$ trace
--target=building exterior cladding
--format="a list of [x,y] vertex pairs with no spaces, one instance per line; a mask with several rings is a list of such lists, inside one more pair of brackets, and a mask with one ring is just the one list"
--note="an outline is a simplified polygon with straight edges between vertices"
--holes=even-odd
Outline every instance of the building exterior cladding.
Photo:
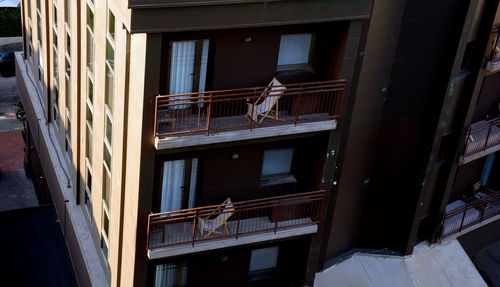
[[[27,164],[34,167],[36,186],[52,195],[81,286],[311,286],[315,273],[352,248],[384,248],[410,255],[415,241],[423,238],[433,242],[496,219],[499,161],[493,156],[500,146],[498,139],[498,53],[496,49],[500,19],[497,0],[471,1],[422,1],[232,0],[189,1],[181,0],[44,0],[22,2],[24,52],[17,55],[17,79],[27,117]],[[459,227],[450,223],[461,216]],[[468,147],[477,141],[480,147]]]

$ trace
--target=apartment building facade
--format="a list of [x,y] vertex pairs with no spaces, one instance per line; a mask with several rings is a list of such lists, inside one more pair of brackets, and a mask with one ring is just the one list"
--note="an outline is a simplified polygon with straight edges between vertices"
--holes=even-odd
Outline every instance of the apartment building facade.
[[[35,166],[38,185],[50,194],[58,212],[79,281],[83,286],[232,286],[243,285],[262,286],[280,284],[299,286],[314,277],[314,270],[306,267],[318,263],[320,230],[333,181],[333,171],[325,171],[325,164],[333,168],[340,140],[340,129],[349,91],[359,65],[358,51],[362,47],[371,11],[371,2],[289,1],[219,1],[207,2],[165,1],[111,1],[104,0],[56,1],[23,1],[24,53],[17,55],[18,82],[28,119],[27,126],[28,165]],[[218,218],[212,214],[229,216],[221,226],[211,227]]]
[[[496,188],[497,161],[488,156],[499,144],[485,145],[479,151],[484,157],[465,163],[461,143],[476,136],[466,133],[474,122],[480,131],[496,129],[493,109],[497,96],[493,57],[494,19],[498,1],[443,1],[438,5],[429,0],[416,8],[417,0],[366,1],[288,0],[278,1],[90,0],[22,1],[24,53],[17,55],[18,84],[27,116],[27,165],[33,165],[39,189],[50,195],[58,213],[79,281],[84,286],[311,286],[315,274],[330,260],[353,248],[383,248],[410,255],[417,239],[439,240],[446,220],[446,205],[460,198],[469,184],[455,180],[455,174],[467,173],[469,163],[491,175],[477,188]],[[464,55],[470,55],[469,75],[478,76],[474,89],[464,90],[466,104],[457,104],[457,112],[451,115],[446,107],[463,101],[447,95],[449,83],[460,83]],[[451,144],[441,149],[441,136],[450,134]],[[468,182],[479,182],[478,177],[456,177]],[[454,129],[444,132],[440,127],[449,121]],[[482,108],[475,110],[473,102],[479,97]],[[447,162],[437,154],[445,148]]]

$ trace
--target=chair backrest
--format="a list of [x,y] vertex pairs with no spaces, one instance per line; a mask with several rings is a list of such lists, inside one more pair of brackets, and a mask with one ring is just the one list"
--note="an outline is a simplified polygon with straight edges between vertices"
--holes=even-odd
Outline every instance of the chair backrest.
[[211,221],[215,223],[215,228],[217,228],[226,222],[234,213],[235,212],[234,207],[229,197],[223,204],[226,204],[221,213],[215,218]]
[[267,110],[272,108],[283,94],[284,93],[286,89],[281,82],[280,82],[275,78],[274,77],[262,94],[263,97],[265,97],[264,101],[263,101],[259,104],[257,106],[261,107],[262,110]]

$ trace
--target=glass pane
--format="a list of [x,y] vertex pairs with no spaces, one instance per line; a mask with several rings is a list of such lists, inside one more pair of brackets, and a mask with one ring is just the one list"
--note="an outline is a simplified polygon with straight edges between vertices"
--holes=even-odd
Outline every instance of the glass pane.
[[66,106],[70,111],[71,107],[71,81],[68,75],[67,74],[65,78],[66,90],[66,99]]
[[112,70],[113,68],[114,70],[114,49],[111,45],[108,39],[106,47],[106,60],[109,64]]
[[87,97],[90,103],[93,105],[94,87],[94,85],[92,81],[88,76],[87,78]]
[[71,55],[71,37],[67,32],[66,34],[66,53],[69,55]]
[[53,72],[54,76],[53,77],[56,85],[59,78],[59,72],[58,59],[58,55],[56,50],[54,47],[53,56]]
[[275,268],[277,266],[278,250],[278,246],[260,249],[252,250],[249,271],[257,271],[267,269]]
[[108,27],[108,32],[110,36],[114,39],[115,33],[115,18],[114,14],[110,11],[109,10]]
[[106,168],[105,166],[104,168],[104,177],[103,175],[104,183],[104,189],[103,198],[108,206],[110,205],[111,189],[111,177]]
[[111,154],[106,145],[104,145],[104,160],[106,164],[107,164],[110,169],[111,167]]
[[94,31],[94,14],[93,12],[87,4],[87,22],[88,28],[92,31]]
[[87,102],[87,107],[86,112],[87,122],[90,128],[93,128],[93,114],[91,109],[90,108],[88,103]]
[[291,170],[291,165],[293,154],[293,149],[289,148],[290,149],[283,149],[267,150],[264,152],[264,156],[262,170],[262,175],[265,176],[283,174],[289,174]]
[[93,149],[92,151],[93,140],[92,133],[88,125],[86,127],[86,146],[85,155],[89,162],[92,163],[92,155]]
[[112,124],[110,120],[108,115],[106,115],[106,138],[109,144],[111,145],[112,141]]
[[106,73],[105,92],[105,102],[110,110],[113,111],[113,107],[114,95],[113,96],[114,90],[114,74],[113,72],[107,64],[106,67]]
[[292,34],[290,35],[282,35],[281,39],[280,46],[278,61],[278,65],[287,65],[308,64],[312,34]]
[[92,188],[91,190],[92,186],[92,175],[90,171],[89,167],[87,167],[86,185],[87,190],[90,194],[92,190]]
[[87,66],[90,72],[93,73],[94,71],[94,37],[92,33],[88,30],[87,31]]
[[188,266],[186,263],[170,263],[168,264],[162,264],[156,266],[155,279],[155,287],[183,287],[187,286]]
[[108,215],[104,209],[103,210],[103,228],[104,234],[105,234],[107,238],[108,237],[109,231],[109,219]]
[[65,21],[68,26],[70,26],[70,15],[71,17],[70,8],[70,2],[69,0],[65,0],[64,2],[64,6],[65,10],[64,11]]

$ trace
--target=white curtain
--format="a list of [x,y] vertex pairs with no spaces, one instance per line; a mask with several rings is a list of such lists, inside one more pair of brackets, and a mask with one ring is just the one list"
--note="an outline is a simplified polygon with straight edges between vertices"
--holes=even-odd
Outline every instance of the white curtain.
[[161,200],[161,212],[180,210],[182,207],[182,187],[184,183],[184,168],[185,160],[177,160],[175,161],[170,161],[164,162],[163,171],[162,197]]
[[[155,287],[182,287],[187,285],[187,274],[188,268],[187,264],[164,264],[156,266],[156,270]],[[177,268],[182,268],[182,272],[180,280],[177,280]],[[176,284],[180,282],[180,285]]]
[[[183,191],[185,167],[186,160],[177,160],[173,161],[168,161],[163,163],[163,175],[161,201],[161,212],[173,211],[182,209],[183,205]],[[190,186],[189,187],[189,197],[188,208],[194,208],[197,178],[198,162],[198,158],[192,159]]]
[[209,45],[209,41],[210,40],[206,39],[202,41],[202,52],[200,66],[199,84],[198,91],[205,91],[206,81],[207,69],[208,59]]
[[[205,91],[207,70],[209,46],[209,40],[207,39],[200,41],[189,41],[171,42],[171,56],[170,79],[170,84],[169,88],[170,94],[176,94],[189,93],[195,91]],[[196,64],[198,64],[200,69],[198,87],[193,87],[193,78],[195,74]],[[202,45],[201,49],[200,62],[196,63],[197,54],[196,53],[197,44]],[[172,106],[171,109],[178,109],[187,108],[189,105]],[[175,102],[179,104],[183,102]]]
[[289,35],[282,35],[280,45],[278,60],[278,65],[286,65],[307,64],[309,60],[310,47],[312,38],[312,34],[291,34]]
[[156,274],[155,287],[172,287],[175,285],[176,281],[176,265],[174,264],[164,264],[160,265],[156,265]]
[[[189,93],[193,91],[193,82],[195,58],[196,45],[196,41],[183,41],[179,42],[171,42],[171,57],[170,80],[170,84],[169,88],[170,94],[176,94]],[[170,107],[172,109],[180,109],[187,108],[189,105],[182,105]],[[177,101],[174,103],[181,103],[187,101]]]

